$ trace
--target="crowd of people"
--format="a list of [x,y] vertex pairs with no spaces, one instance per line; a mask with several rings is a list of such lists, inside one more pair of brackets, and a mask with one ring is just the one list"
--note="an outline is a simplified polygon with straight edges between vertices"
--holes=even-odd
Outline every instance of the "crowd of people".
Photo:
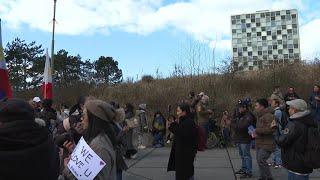
[[[190,92],[189,97],[178,103],[175,113],[168,112],[168,118],[159,111],[148,117],[147,104],[141,104],[136,107],[129,103],[121,107],[116,101],[106,102],[90,96],[80,97],[75,105],[69,107],[63,103],[58,107],[49,99],[42,100],[36,96],[28,102],[18,99],[4,99],[0,101],[0,179],[42,179],[63,180],[76,179],[67,166],[70,160],[70,156],[82,136],[93,151],[107,164],[94,179],[113,180],[121,180],[123,171],[128,169],[125,159],[136,159],[139,149],[145,149],[149,144],[146,139],[149,134],[153,137],[151,146],[155,148],[161,148],[167,145],[172,146],[168,164],[168,171],[175,171],[177,180],[194,180],[194,162],[197,152],[210,148],[208,144],[210,133],[216,133],[221,135],[224,146],[237,146],[241,160],[241,169],[235,173],[240,175],[240,178],[252,178],[252,160],[251,149],[256,149],[256,157],[260,175],[260,180],[273,180],[270,167],[279,168],[285,167],[288,171],[288,180],[308,179],[313,170],[319,167],[319,154],[320,145],[318,124],[320,120],[320,87],[314,85],[314,89],[307,103],[298,96],[293,87],[288,88],[288,92],[284,97],[279,87],[275,87],[274,91],[268,99],[259,99],[254,102],[249,98],[238,100],[232,115],[227,111],[223,111],[221,120],[215,121],[215,110],[210,107],[209,96],[202,92],[198,94]],[[268,162],[273,153],[274,157]]]

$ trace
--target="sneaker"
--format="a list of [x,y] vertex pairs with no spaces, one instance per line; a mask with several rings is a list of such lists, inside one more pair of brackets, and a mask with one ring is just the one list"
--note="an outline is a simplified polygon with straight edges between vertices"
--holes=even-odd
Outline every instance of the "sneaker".
[[235,174],[246,174],[241,168],[239,171],[235,172]]
[[130,158],[132,159],[136,159],[137,158],[137,154],[134,154],[133,156],[132,154]]
[[274,163],[268,163],[269,168],[270,167],[274,166]]
[[247,178],[251,178],[252,176],[252,174],[245,173],[241,175],[240,178],[240,179]]
[[165,143],[170,144],[172,142],[169,140]]
[[280,165],[275,165],[274,167],[275,169],[279,169],[283,167]]
[[141,145],[137,147],[139,148],[137,149],[146,149],[146,146]]

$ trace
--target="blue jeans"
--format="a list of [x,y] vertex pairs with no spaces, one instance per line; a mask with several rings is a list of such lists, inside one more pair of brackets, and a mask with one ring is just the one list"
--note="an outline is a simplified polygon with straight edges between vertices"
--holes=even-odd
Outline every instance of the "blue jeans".
[[275,165],[282,165],[281,154],[281,150],[279,146],[277,146],[275,152],[274,151],[274,156],[273,161]]
[[309,180],[309,175],[300,175],[293,173],[289,171],[288,172],[288,180]]
[[163,136],[163,132],[157,132],[155,133],[154,134],[154,145],[163,145],[164,143]]
[[242,165],[241,170],[242,170],[248,174],[252,174],[252,159],[250,150],[250,146],[251,148],[250,144],[236,144],[238,145],[239,153],[240,156],[242,161]]

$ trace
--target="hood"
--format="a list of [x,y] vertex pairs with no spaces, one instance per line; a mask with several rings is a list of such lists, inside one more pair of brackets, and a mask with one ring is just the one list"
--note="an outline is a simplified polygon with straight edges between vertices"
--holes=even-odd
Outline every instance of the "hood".
[[136,115],[138,115],[146,112],[144,111],[146,110],[136,110]]
[[309,110],[303,112],[299,112],[290,116],[290,120],[294,121],[298,121],[308,126],[317,127],[316,121]]

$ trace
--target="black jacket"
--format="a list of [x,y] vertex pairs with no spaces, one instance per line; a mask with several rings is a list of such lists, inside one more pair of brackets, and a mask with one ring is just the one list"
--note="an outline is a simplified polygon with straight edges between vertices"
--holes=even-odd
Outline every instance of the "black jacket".
[[291,171],[303,174],[308,174],[312,173],[313,169],[311,169],[305,166],[304,163],[305,152],[307,140],[307,133],[308,127],[312,126],[316,127],[316,124],[309,112],[304,112],[306,113],[302,113],[296,114],[295,119],[291,116],[285,128],[282,132],[276,131],[275,134],[275,140],[277,144],[281,147],[281,155],[284,167]]
[[286,101],[284,102],[290,101],[294,99],[300,99],[300,98],[296,92],[292,93],[289,93],[285,94],[284,100]]
[[233,140],[234,138],[235,143],[245,144],[249,144],[250,143],[252,139],[248,132],[248,128],[250,125],[254,125],[254,120],[255,118],[252,113],[248,111],[249,112],[247,112],[243,114],[239,114],[239,117],[235,117],[231,123],[231,127],[234,131],[235,132],[234,135]]
[[169,129],[174,135],[174,141],[172,147],[169,161],[168,166],[168,171],[176,171],[176,180],[187,180],[194,175],[194,161],[197,151],[198,132],[194,120],[189,117],[181,117],[178,123],[172,123]]
[[45,127],[40,127],[32,121],[15,121],[17,122],[5,123],[0,129],[0,180],[19,180],[24,179],[29,180],[57,180],[59,173],[59,153],[58,149],[54,144],[52,138]]

